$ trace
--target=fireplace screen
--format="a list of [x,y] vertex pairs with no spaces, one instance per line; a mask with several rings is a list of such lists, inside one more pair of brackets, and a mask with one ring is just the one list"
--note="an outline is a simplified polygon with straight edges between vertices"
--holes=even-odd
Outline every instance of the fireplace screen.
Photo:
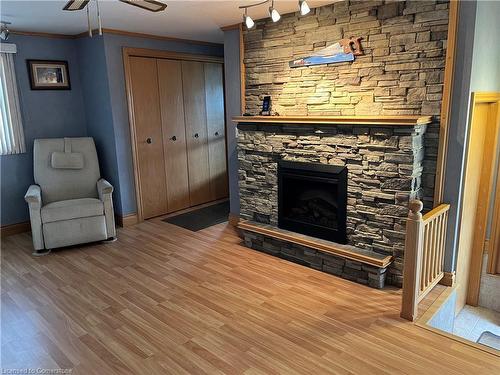
[[285,229],[312,236],[345,244],[346,240],[346,216],[347,194],[347,167],[343,167],[311,163],[280,161],[278,169],[278,191],[279,206],[278,211],[279,227]]

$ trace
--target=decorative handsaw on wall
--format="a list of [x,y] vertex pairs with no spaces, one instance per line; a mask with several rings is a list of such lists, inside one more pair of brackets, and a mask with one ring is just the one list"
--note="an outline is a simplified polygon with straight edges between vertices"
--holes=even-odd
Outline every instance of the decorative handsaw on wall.
[[364,54],[360,43],[361,37],[352,37],[349,39],[343,39],[336,43],[317,51],[311,56],[290,61],[288,65],[292,68],[317,65],[336,63],[354,61],[355,56],[359,56]]

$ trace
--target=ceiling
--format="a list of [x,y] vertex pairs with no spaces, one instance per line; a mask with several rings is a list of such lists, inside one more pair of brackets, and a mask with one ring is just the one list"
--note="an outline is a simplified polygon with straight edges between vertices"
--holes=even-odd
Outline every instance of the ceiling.
[[[212,42],[223,42],[223,34],[219,27],[240,23],[242,19],[242,12],[237,6],[256,3],[260,1],[244,0],[159,0],[169,4],[165,12],[154,13],[114,0],[99,0],[102,22],[104,28],[123,30],[133,32]],[[75,35],[87,30],[86,10],[70,12],[61,10],[67,1],[23,0],[1,0],[0,11],[1,20],[11,22],[10,29],[15,30]],[[275,7],[282,14],[298,11],[298,0],[275,0]],[[249,10],[249,15],[255,19],[263,18],[268,16],[268,5],[264,5]],[[311,8],[335,2],[332,0],[307,0]],[[93,28],[98,27],[94,16]],[[95,12],[95,5],[92,1],[91,9]]]

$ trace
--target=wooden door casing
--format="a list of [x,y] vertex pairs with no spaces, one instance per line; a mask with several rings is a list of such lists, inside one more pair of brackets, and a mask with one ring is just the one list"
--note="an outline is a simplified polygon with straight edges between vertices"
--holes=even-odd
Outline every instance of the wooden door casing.
[[205,83],[206,109],[210,176],[210,192],[212,200],[222,199],[228,196],[227,160],[226,153],[225,121],[224,104],[223,75],[222,65],[214,63],[204,63]]
[[159,92],[165,161],[168,208],[169,213],[190,207],[186,133],[185,130],[183,89],[182,84],[182,71],[181,62],[175,60],[157,59],[159,88]]
[[204,66],[202,62],[188,61],[182,61],[182,73],[183,91],[187,147],[190,199],[191,206],[205,203],[211,201],[209,158],[207,139],[207,130],[206,107]]
[[468,144],[463,198],[459,237],[459,245],[457,267],[457,299],[456,312],[459,312],[466,303],[477,307],[479,295],[479,287],[481,276],[489,208],[492,190],[493,170],[495,164],[498,134],[498,126],[495,121],[496,115],[495,105],[481,99],[484,94],[474,92],[472,102],[472,118]]
[[486,104],[475,108],[470,133],[464,189],[464,194],[462,206],[462,217],[459,238],[459,245],[457,265],[457,291],[456,314],[460,311],[466,303],[470,266],[474,237],[476,217],[476,211],[479,193],[479,183],[481,175],[481,167],[483,160],[483,148],[486,132],[486,128],[482,125],[486,121],[488,109]]
[[143,218],[149,218],[167,213],[167,201],[164,159],[160,111],[156,60],[142,57],[130,57],[129,63],[131,88],[133,94],[132,98],[135,130],[137,161],[136,169],[139,175],[139,187]]
[[[493,207],[490,238],[489,242],[490,246],[488,250],[488,266],[487,271],[491,274],[500,274],[500,160],[497,161],[498,165],[498,169],[496,172],[496,181],[495,183],[496,187],[494,196]],[[500,111],[498,114],[500,118]]]

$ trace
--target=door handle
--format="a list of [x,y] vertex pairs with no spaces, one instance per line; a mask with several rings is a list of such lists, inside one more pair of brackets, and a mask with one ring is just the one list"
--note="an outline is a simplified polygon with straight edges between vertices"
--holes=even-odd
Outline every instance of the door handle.
[[217,130],[214,134],[214,136],[219,136],[219,132]]
[[177,140],[176,136],[172,136],[170,139],[170,140],[175,141]]
[[152,142],[152,138],[148,137],[146,140],[146,143],[151,144]]
[[199,136],[198,132],[197,134],[196,132],[194,135],[194,138],[198,138]]

